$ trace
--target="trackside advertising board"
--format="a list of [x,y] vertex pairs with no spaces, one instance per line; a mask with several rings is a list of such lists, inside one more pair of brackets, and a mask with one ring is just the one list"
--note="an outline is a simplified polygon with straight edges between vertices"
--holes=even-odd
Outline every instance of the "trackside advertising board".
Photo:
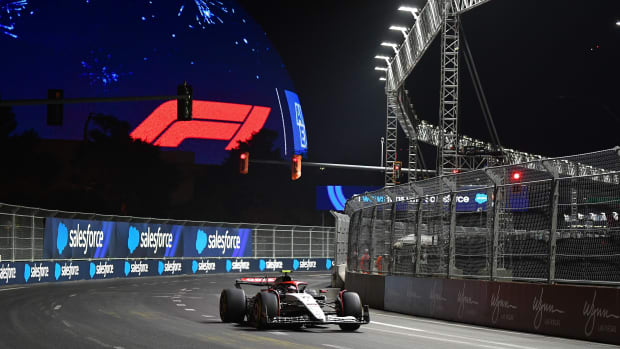
[[51,262],[47,261],[21,262],[8,262],[0,263],[0,287],[9,285],[82,280],[98,280],[116,278],[154,276],[195,275],[221,273],[254,273],[259,272],[271,275],[279,273],[282,269],[300,272],[309,271],[329,271],[333,265],[333,260],[326,258],[213,258],[208,258],[160,259],[124,259],[110,260],[98,259],[73,261],[67,260]]
[[252,256],[252,229],[241,229],[224,227],[202,226],[189,226],[158,224],[77,220],[54,218],[46,218],[44,241],[44,259],[86,259],[109,258],[163,258],[186,257],[235,257],[240,258]]

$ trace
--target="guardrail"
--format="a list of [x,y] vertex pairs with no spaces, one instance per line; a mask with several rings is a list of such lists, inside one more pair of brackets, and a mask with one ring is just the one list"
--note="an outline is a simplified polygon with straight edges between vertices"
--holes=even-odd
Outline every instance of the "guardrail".
[[0,286],[9,284],[99,278],[229,272],[244,272],[277,271],[281,269],[302,270],[330,270],[335,254],[335,228],[329,227],[258,224],[178,220],[93,214],[42,209],[4,204],[0,204]]
[[353,271],[397,275],[434,276],[499,280],[610,284],[620,284],[620,146],[604,151],[559,158],[551,158],[439,177],[384,189],[356,196],[347,202],[346,211],[350,216],[348,251],[348,268]]

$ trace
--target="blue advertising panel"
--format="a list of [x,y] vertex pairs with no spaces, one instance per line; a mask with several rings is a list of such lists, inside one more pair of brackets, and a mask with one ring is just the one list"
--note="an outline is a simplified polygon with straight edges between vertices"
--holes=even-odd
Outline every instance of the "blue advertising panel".
[[240,229],[224,227],[184,227],[183,233],[184,235],[184,246],[183,255],[186,257],[248,257],[252,256],[252,233],[251,229]]
[[374,186],[353,186],[331,185],[326,186],[316,186],[316,210],[330,210],[343,211],[346,205],[346,201],[355,195],[380,189],[382,187]]
[[287,100],[292,127],[292,132],[294,144],[294,150],[295,154],[305,154],[308,149],[306,129],[300,102],[298,95],[292,91],[285,90],[285,95]]
[[67,259],[71,258],[75,259],[82,258],[104,258],[109,256],[108,251],[112,241],[116,222],[78,220],[55,218],[47,218],[46,223],[44,239],[44,258],[62,258]]
[[145,257],[153,258],[162,257],[173,257],[182,256],[176,252],[182,253],[182,250],[178,248],[183,245],[182,236],[183,226],[177,225],[167,225],[139,223],[127,223],[121,222],[117,223],[116,234],[117,241],[114,245],[113,255],[116,257],[140,258]]

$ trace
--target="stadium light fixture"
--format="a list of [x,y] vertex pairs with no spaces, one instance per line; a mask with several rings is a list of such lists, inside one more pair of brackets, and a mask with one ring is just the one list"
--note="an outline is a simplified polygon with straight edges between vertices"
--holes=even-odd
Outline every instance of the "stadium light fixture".
[[406,38],[408,30],[406,27],[400,26],[395,26],[393,25],[389,27],[390,30],[399,31],[402,33],[405,38]]
[[616,26],[620,26],[620,20],[616,22]]
[[401,11],[410,12],[414,17],[414,19],[418,20],[418,15],[419,9],[415,7],[406,6],[402,6],[397,10]]
[[379,80],[382,81],[386,81],[386,78],[384,77],[380,77]]
[[376,67],[373,69],[380,71],[387,71],[388,69],[384,67]]
[[378,55],[373,58],[378,59],[380,59],[385,60],[388,64],[390,59],[388,56]]
[[383,42],[382,41],[381,46],[392,47],[392,48],[396,53],[397,51],[397,49],[398,45],[394,43],[388,42]]

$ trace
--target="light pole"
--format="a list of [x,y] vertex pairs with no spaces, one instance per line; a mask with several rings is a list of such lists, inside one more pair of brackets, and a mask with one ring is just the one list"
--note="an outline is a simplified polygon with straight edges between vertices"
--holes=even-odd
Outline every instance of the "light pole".
[[385,137],[381,137],[380,140],[381,145],[380,160],[380,166],[383,167],[384,167],[384,157],[383,155],[384,151],[384,147]]

